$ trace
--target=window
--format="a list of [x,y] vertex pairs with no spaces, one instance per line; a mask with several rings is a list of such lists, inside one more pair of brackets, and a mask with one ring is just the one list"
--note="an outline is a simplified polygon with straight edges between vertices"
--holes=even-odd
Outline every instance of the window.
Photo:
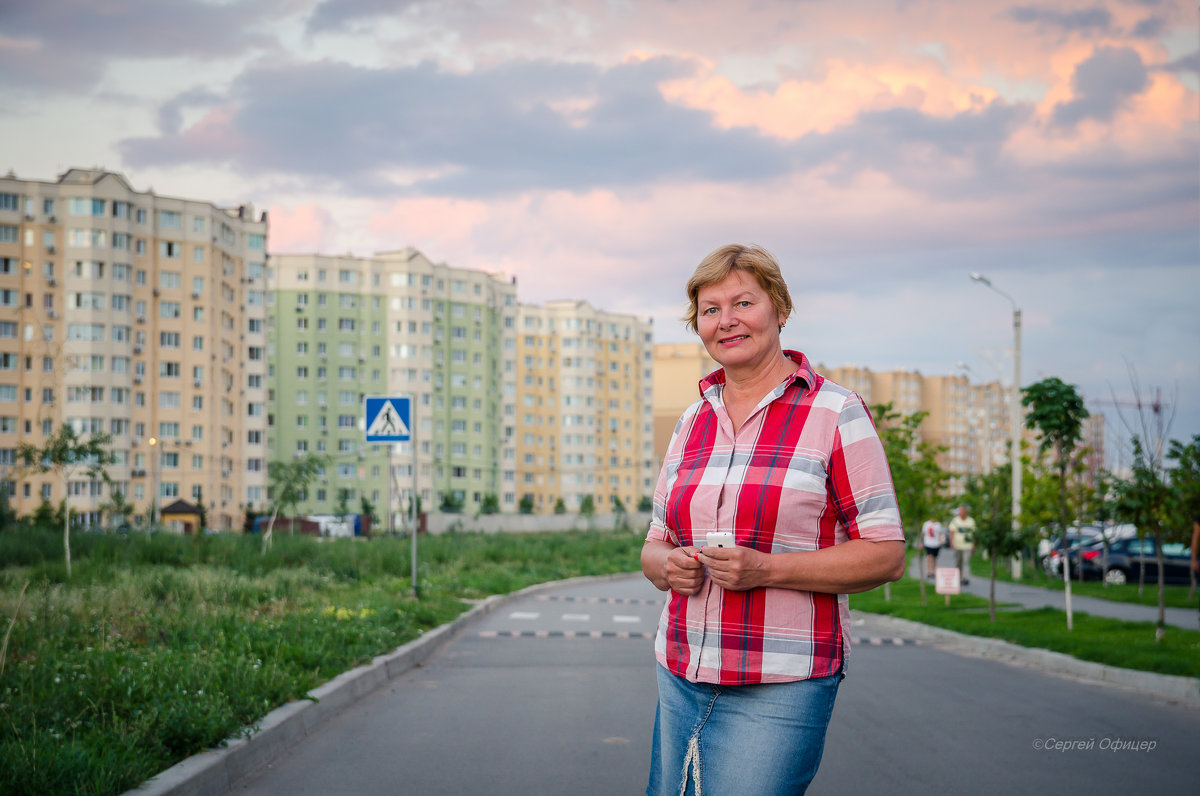
[[160,227],[176,229],[181,227],[181,214],[178,212],[164,210],[158,212],[158,223]]
[[159,253],[161,257],[168,258],[179,258],[181,255],[181,246],[178,242],[164,241],[159,241]]

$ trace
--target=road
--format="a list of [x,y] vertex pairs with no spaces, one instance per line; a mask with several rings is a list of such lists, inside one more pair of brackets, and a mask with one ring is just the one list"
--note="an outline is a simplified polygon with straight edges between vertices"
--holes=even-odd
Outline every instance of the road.
[[[574,584],[507,604],[463,631],[426,662],[352,706],[232,790],[243,795],[368,794],[642,794],[655,701],[651,639],[663,596],[641,578],[634,578]],[[1111,686],[1086,683],[1034,669],[959,654],[926,641],[890,637],[883,627],[856,616],[855,645],[830,728],[824,761],[809,794],[1050,793],[1194,793],[1200,769],[1195,740],[1200,737],[1200,711]]]

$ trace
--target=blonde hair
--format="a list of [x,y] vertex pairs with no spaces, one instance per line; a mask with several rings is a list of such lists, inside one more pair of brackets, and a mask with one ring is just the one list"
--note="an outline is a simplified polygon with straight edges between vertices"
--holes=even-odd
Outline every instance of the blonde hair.
[[792,301],[778,262],[766,249],[756,245],[729,244],[713,251],[702,260],[688,281],[686,289],[690,304],[688,311],[683,320],[694,333],[698,333],[698,293],[705,287],[721,282],[734,270],[741,270],[753,276],[761,288],[766,291],[774,309],[785,318],[789,317],[793,308]]

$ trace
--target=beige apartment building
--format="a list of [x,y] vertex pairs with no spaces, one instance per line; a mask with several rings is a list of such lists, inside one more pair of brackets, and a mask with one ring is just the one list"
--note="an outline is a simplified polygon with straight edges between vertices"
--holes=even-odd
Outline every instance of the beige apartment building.
[[586,496],[592,495],[597,513],[608,513],[619,505],[632,512],[652,492],[655,469],[652,433],[652,331],[650,323],[635,316],[599,311],[584,301],[552,301],[543,306],[523,304],[519,306],[517,352],[518,369],[516,435],[518,493],[536,514],[552,513],[560,500],[564,510],[576,513]]
[[653,353],[653,384],[654,474],[656,479],[676,424],[685,409],[700,398],[698,383],[706,376],[720,367],[709,355],[701,342],[685,343],[669,343],[655,345]]
[[[40,445],[64,423],[83,436],[108,432],[116,462],[108,471],[111,484],[77,475],[65,486],[73,519],[81,527],[128,523],[144,527],[159,517],[161,508],[180,502],[203,510],[206,528],[240,531],[246,508],[265,508],[266,357],[265,298],[267,215],[256,217],[253,207],[221,208],[205,201],[162,196],[132,188],[122,175],[100,170],[70,169],[53,182],[0,177],[0,471],[19,515],[63,500],[64,487],[53,474],[38,475],[22,470],[14,452],[19,441]],[[132,504],[133,514],[120,518],[110,507],[117,492]]]

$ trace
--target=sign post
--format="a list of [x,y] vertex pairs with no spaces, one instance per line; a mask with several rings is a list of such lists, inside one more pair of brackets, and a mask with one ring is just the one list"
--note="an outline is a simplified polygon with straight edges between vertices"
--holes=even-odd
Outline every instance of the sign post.
[[946,607],[950,605],[950,595],[955,594],[961,594],[960,571],[957,567],[936,567],[935,572],[935,593],[944,594]]
[[418,594],[417,571],[417,517],[415,509],[417,490],[417,449],[413,416],[414,401],[412,395],[396,396],[368,396],[364,398],[365,438],[366,443],[387,443],[387,526],[389,533],[394,532],[394,518],[392,492],[393,476],[392,455],[394,442],[409,442],[412,450],[414,523],[411,529],[411,567],[412,593],[415,598]]

